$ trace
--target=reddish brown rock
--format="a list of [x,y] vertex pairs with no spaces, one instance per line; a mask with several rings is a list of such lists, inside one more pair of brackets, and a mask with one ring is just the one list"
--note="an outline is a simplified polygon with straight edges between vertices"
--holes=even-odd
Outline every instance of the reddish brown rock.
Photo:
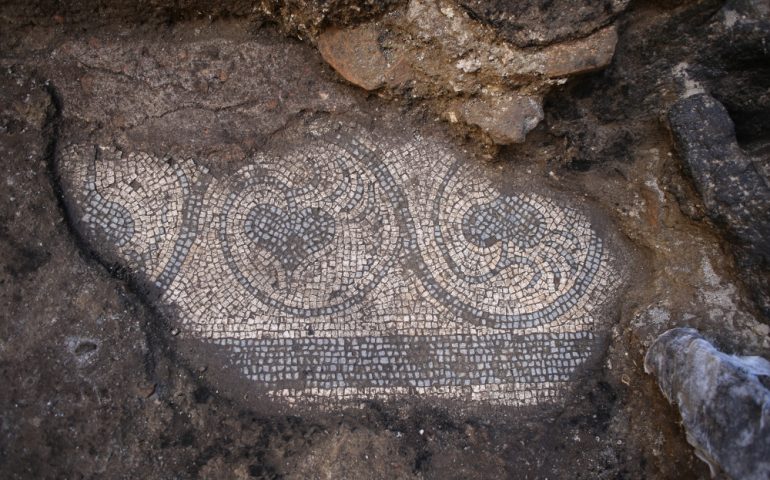
[[318,38],[318,48],[324,59],[342,76],[350,82],[367,90],[374,90],[384,85],[389,65],[378,44],[378,33],[375,26],[370,23],[356,28],[348,29],[330,29],[321,34]]

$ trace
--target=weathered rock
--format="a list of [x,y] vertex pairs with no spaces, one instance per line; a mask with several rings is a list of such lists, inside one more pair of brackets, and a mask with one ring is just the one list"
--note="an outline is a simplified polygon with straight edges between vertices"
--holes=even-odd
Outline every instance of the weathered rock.
[[543,64],[543,75],[553,78],[584,73],[605,67],[612,59],[617,41],[617,30],[613,27],[607,27],[587,37],[573,41],[557,44],[545,49],[541,50],[540,54]]
[[397,61],[393,64],[389,63],[378,43],[379,32],[371,23],[362,26],[348,29],[330,29],[319,36],[317,44],[320,52],[324,59],[342,76],[351,83],[367,90],[375,90],[386,84],[396,87],[410,79],[410,68],[402,62]]
[[[518,47],[499,37],[497,30],[475,20],[453,2],[441,1],[411,0],[405,10],[395,12],[378,21],[352,28],[327,30],[318,37],[318,47],[325,60],[347,80],[368,90],[385,87],[399,93],[408,82],[410,96],[426,99],[439,111],[445,112],[447,100],[450,105],[466,103],[454,117],[481,128],[495,144],[522,143],[525,135],[543,118],[541,97],[555,85],[563,82],[563,78],[604,67],[611,61],[617,41],[617,33],[613,25],[603,28],[585,37],[544,46],[533,50]],[[480,108],[487,109],[479,115]]]
[[461,108],[461,114],[466,123],[477,126],[487,133],[495,143],[502,144],[519,143],[523,141],[527,133],[535,127],[543,118],[543,111],[540,99],[535,97],[514,95],[500,98],[492,98],[487,100],[473,99],[465,103]]
[[[405,13],[407,22],[400,24],[403,29],[411,33],[423,43],[422,51],[427,52],[432,46],[434,59],[444,58],[446,65],[454,65],[464,73],[478,73],[482,80],[488,85],[493,83],[519,85],[532,83],[540,77],[559,77],[582,72],[607,65],[611,59],[617,39],[614,27],[608,27],[577,40],[553,44],[534,50],[520,48],[498,37],[497,31],[469,18],[465,12],[449,3],[443,5],[422,0],[411,0]],[[441,76],[460,77],[455,79],[454,85],[468,84],[464,90],[473,90],[469,86],[479,84],[471,77],[465,78],[450,70],[443,74],[444,65],[436,65],[432,62],[422,62],[425,72]],[[474,66],[470,69],[463,68],[463,64]]]
[[718,467],[735,479],[765,479],[770,478],[770,362],[760,357],[740,357],[726,354],[717,350],[694,329],[677,327],[662,334],[649,349],[645,358],[645,371],[655,376],[665,397],[679,408],[689,443],[695,447],[697,455],[709,464],[713,474]]
[[382,86],[385,81],[385,74],[388,68],[388,64],[377,42],[378,32],[372,25],[365,25],[360,27],[345,30],[335,29],[330,29],[318,38],[318,48],[323,57],[339,74],[352,83],[367,90],[373,90]]
[[691,69],[690,75],[696,79],[728,110],[733,121],[739,142],[746,148],[751,148],[752,144],[770,142],[770,69],[766,68],[770,61],[770,50],[767,46],[770,42],[770,3],[765,0],[728,0],[714,16],[709,28],[710,38],[709,44],[698,50],[698,58],[694,63],[701,64]]
[[770,277],[767,272],[767,267],[770,263],[770,181],[765,170],[768,158],[754,158],[742,151],[736,141],[734,125],[725,107],[708,94],[698,94],[683,99],[674,105],[669,114],[669,119],[677,148],[693,178],[696,187],[712,220],[726,229],[737,248],[742,266],[747,267],[756,298],[766,314],[770,314]]
[[606,0],[602,1],[590,0],[536,0],[511,2],[507,0],[461,0],[461,4],[470,11],[483,22],[495,26],[505,39],[519,46],[542,45],[584,36],[608,24],[628,6],[630,0]]
[[[608,27],[579,40],[550,45],[536,50],[522,49],[499,38],[496,31],[470,18],[467,13],[448,2],[429,2],[422,0],[411,0],[404,15],[404,21],[395,22],[389,27],[417,40],[415,44],[420,48],[404,52],[404,56],[411,57],[416,70],[421,71],[427,80],[433,78],[452,86],[450,90],[474,93],[494,85],[510,88],[528,86],[532,89],[543,88],[549,84],[544,77],[560,77],[606,66],[611,59],[617,39],[614,27]],[[396,36],[388,41],[388,48],[406,50],[403,46],[409,42],[395,42],[401,38]]]

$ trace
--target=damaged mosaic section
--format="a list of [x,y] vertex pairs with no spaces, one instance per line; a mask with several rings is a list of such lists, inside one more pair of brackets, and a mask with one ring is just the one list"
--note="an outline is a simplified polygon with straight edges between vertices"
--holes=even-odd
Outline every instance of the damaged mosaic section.
[[581,366],[594,355],[607,324],[597,313],[619,283],[604,242],[582,213],[539,194],[504,193],[482,167],[435,140],[417,135],[406,140],[372,134],[349,124],[317,123],[289,143],[293,148],[259,153],[232,176],[216,176],[197,162],[85,144],[71,145],[59,153],[59,169],[71,214],[82,235],[105,257],[119,262],[159,292],[153,300],[161,311],[172,312],[183,337],[225,350],[232,368],[269,396],[290,404],[417,396],[470,400],[509,405],[529,405],[559,400]]

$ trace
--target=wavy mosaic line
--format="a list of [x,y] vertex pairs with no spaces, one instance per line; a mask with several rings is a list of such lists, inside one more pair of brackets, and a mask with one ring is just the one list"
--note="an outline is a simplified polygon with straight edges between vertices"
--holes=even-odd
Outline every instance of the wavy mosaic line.
[[61,151],[59,166],[69,204],[81,232],[97,248],[158,288],[158,306],[174,308],[183,336],[220,346],[228,352],[233,367],[263,392],[290,403],[422,395],[524,405],[557,400],[579,366],[592,356],[606,323],[596,319],[596,308],[608,299],[617,283],[604,243],[581,213],[538,194],[503,194],[485,174],[484,169],[431,139],[416,137],[407,141],[376,137],[353,126],[313,125],[292,151],[260,153],[233,175],[220,179],[192,161],[119,151],[99,146],[73,145]]

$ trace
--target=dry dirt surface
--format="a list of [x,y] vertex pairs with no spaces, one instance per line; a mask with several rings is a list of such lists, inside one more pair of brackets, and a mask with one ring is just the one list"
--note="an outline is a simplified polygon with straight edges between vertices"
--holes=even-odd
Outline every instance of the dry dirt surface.
[[[688,445],[677,413],[643,369],[644,353],[657,336],[675,326],[693,326],[725,352],[770,356],[767,252],[758,248],[768,219],[750,217],[767,206],[725,194],[718,177],[708,176],[708,151],[691,147],[697,136],[684,127],[704,116],[739,165],[751,165],[751,186],[768,181],[770,134],[770,20],[762,1],[554,2],[438,1],[438,11],[460,12],[488,35],[524,50],[585,37],[612,25],[618,36],[609,65],[549,84],[542,92],[542,120],[518,143],[500,146],[475,127],[447,117],[446,82],[456,71],[420,76],[422,94],[409,84],[364,90],[339,75],[317,50],[322,33],[364,25],[390,26],[411,3],[354,1],[221,2],[7,1],[0,3],[0,467],[0,478],[26,478],[708,478],[709,471]],[[520,246],[545,262],[529,239],[551,238],[561,232],[556,248],[570,269],[548,269],[551,297],[531,297],[556,307],[500,315],[504,299],[487,278],[530,263],[491,259],[490,273],[450,284],[426,253],[458,239],[472,244],[467,251]],[[259,167],[279,178],[307,178],[319,190],[338,192],[325,184],[339,157],[350,160],[339,181],[365,180],[351,198],[370,195],[375,206],[353,220],[324,213],[326,200],[270,183],[262,200],[242,200],[245,230],[227,231],[226,214],[245,196],[243,172]],[[372,246],[387,269],[367,266],[361,293],[292,279],[333,240],[378,230],[392,216],[393,241],[348,244]],[[371,348],[361,339],[393,349],[387,356],[407,374],[378,365],[348,376],[325,367],[331,360]],[[458,233],[426,239],[443,212],[419,201],[438,189],[445,199],[485,198],[456,217]],[[161,198],[182,225],[168,246],[164,230],[148,230],[137,244],[127,232],[142,231],[146,206]],[[426,44],[386,30],[376,42],[402,41],[410,59],[420,59]],[[462,102],[494,88],[464,69]],[[724,106],[716,123],[691,103],[706,94]],[[163,175],[190,175],[190,192],[176,198]],[[495,363],[502,354],[546,360],[506,370]],[[236,328],[255,316],[294,333]],[[492,330],[523,327],[516,351]],[[236,237],[266,253],[234,260]],[[301,204],[270,211],[275,189]],[[124,176],[90,188],[90,171]],[[155,266],[141,249],[158,249],[173,260]],[[444,362],[446,338],[456,339],[462,354]],[[221,265],[204,259],[207,251],[226,251]],[[288,371],[296,357],[319,368]],[[550,218],[548,233],[531,230],[539,218]],[[174,261],[195,261],[196,269],[177,272]],[[324,265],[364,255],[344,252]],[[528,300],[537,279],[517,291]],[[320,306],[309,300],[319,290],[327,302]],[[272,218],[272,231],[259,226],[258,218]],[[546,317],[560,328],[538,330]],[[313,168],[330,172],[314,184]]]

